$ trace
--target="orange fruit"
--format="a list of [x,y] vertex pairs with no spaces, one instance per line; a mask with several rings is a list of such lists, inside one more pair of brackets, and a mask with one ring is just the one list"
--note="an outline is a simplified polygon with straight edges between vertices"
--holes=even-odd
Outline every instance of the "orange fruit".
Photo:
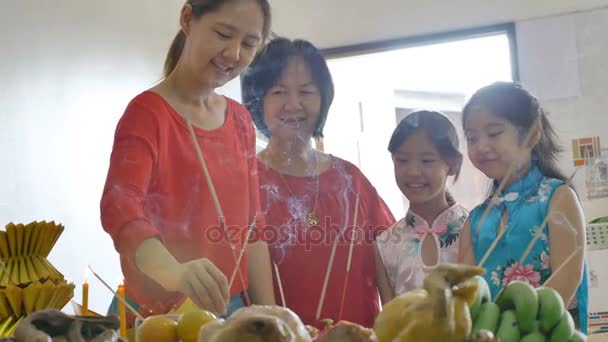
[[177,327],[177,323],[172,319],[165,316],[160,315],[156,316],[151,316],[145,319],[139,327],[137,332],[139,341],[170,342],[178,342]]
[[207,323],[218,318],[212,313],[208,311],[204,310],[193,310],[185,313],[178,319],[177,326],[177,332],[178,336],[182,342],[197,342],[199,331],[202,326]]

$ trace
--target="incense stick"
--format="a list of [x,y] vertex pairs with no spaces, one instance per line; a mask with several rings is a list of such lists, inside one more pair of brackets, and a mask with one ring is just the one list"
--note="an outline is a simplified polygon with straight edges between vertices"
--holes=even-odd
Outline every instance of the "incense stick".
[[316,315],[316,319],[319,320],[320,318],[322,308],[328,283],[329,278],[335,255],[338,243],[340,237],[338,236],[337,236],[333,244],[332,249],[328,263],[328,266],[326,272],[322,289],[321,294],[318,305]]
[[88,268],[96,278],[114,295],[114,297],[121,301],[132,313],[142,320],[144,320],[143,316],[128,303],[124,298],[120,296],[113,290],[111,286],[104,281],[92,268],[89,264]]
[[[195,148],[196,154],[202,169],[215,207],[219,217],[220,225],[224,234],[235,263],[235,266],[237,266],[237,258],[235,248],[226,231],[225,226],[225,220],[224,215],[213,181],[211,177],[206,163],[199,143],[196,137],[193,126],[190,120],[187,120],[187,125]],[[247,306],[251,303],[247,292],[244,285],[244,279],[240,268],[236,267],[241,285],[243,288],[243,293]]]
[[[544,220],[541,225],[537,230],[533,238],[529,244],[528,245],[524,253],[520,259],[518,263],[522,264],[531,252],[535,243],[540,237],[541,236],[544,229],[548,222],[550,215],[548,212]],[[578,171],[578,169],[575,169],[575,170],[568,179],[565,184],[570,186],[573,179]]]
[[241,261],[248,244],[249,239],[254,227],[256,222],[257,214],[254,217],[252,222],[249,228],[245,239],[236,263],[236,266],[232,274],[229,282],[228,289],[231,289],[235,278],[237,273],[240,268],[240,263]]
[[279,270],[277,264],[273,262],[273,264],[276,276],[281,299],[282,301],[282,305],[283,307],[287,307],[286,304],[282,283]]
[[347,261],[345,278],[342,293],[340,308],[339,312],[338,321],[341,320],[343,311],[344,303],[345,298],[348,284],[349,276],[351,265],[354,242],[356,235],[356,231],[358,215],[359,203],[359,194],[357,194],[354,213],[352,234],[350,243],[348,257]]
[[551,280],[559,273],[563,270],[566,265],[579,253],[584,249],[584,246],[580,246],[574,250],[561,264],[551,275],[543,284],[547,284]]

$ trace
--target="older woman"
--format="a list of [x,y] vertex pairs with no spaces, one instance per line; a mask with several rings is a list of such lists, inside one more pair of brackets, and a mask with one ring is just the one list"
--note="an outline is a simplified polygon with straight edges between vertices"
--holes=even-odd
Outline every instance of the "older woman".
[[[279,282],[275,281],[275,295],[277,302],[286,305],[297,313],[306,324],[321,326],[319,319],[343,319],[370,327],[379,311],[373,241],[380,232],[394,223],[394,218],[374,188],[356,166],[344,160],[312,148],[312,138],[320,138],[333,97],[333,83],[325,60],[311,43],[301,40],[274,39],[256,58],[244,75],[243,82],[244,101],[251,113],[258,130],[269,138],[268,146],[258,154],[258,165],[261,190],[261,207],[267,223],[263,238],[268,242],[272,260],[279,271],[273,275],[275,280],[280,279],[285,300],[280,294]],[[349,273],[347,267],[351,241],[354,245]],[[346,281],[346,299],[342,301]]]

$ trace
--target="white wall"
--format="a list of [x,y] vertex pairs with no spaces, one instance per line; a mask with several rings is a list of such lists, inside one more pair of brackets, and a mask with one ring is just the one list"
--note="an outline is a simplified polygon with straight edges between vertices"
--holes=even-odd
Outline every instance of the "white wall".
[[[88,263],[115,286],[121,279],[119,263],[111,239],[100,227],[99,202],[107,170],[115,126],[130,98],[154,84],[160,77],[165,53],[177,29],[181,0],[124,1],[120,0],[88,1],[64,0],[45,1],[35,0],[2,1],[0,13],[0,74],[3,82],[0,95],[0,226],[10,222],[28,222],[32,220],[53,220],[65,224],[66,230],[51,254],[50,260],[71,281],[81,285]],[[111,295],[91,278],[91,309],[105,312]],[[240,99],[238,82],[225,87],[228,93]]]
[[296,6],[292,0],[272,1],[274,20],[274,29],[277,33],[291,37],[303,37],[311,40],[320,47],[326,48],[380,40],[418,35],[527,19],[548,16],[575,11],[584,10],[608,5],[608,0],[550,0],[540,1],[518,0],[459,0],[455,1],[435,0],[416,1],[412,0],[377,0],[373,1],[333,0],[312,0],[298,1]]
[[[571,139],[598,136],[604,147],[608,147],[608,117],[607,113],[608,103],[608,40],[605,35],[608,30],[608,8],[569,15],[538,20],[521,22],[517,24],[519,47],[519,58],[522,82],[528,85],[534,93],[538,94],[541,102],[550,114],[565,151],[560,157],[560,166],[568,175],[573,172]],[[600,216],[608,216],[608,198],[589,201],[585,200],[583,204],[588,221]],[[585,171],[582,167],[576,175],[575,184],[581,195],[586,199]]]

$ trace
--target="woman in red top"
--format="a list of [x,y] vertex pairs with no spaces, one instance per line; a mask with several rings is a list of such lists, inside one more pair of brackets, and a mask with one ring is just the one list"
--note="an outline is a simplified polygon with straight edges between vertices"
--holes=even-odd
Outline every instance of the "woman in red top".
[[[230,289],[228,280],[235,269],[236,257],[243,247],[246,232],[259,210],[259,188],[255,155],[255,134],[248,111],[235,101],[217,94],[215,90],[240,74],[249,64],[270,34],[270,8],[267,0],[188,0],[182,9],[180,19],[181,29],[170,48],[165,64],[165,78],[156,86],[135,97],[128,106],[117,127],[108,175],[101,202],[101,219],[104,229],[110,234],[119,253],[128,297],[144,315],[166,313],[188,297],[199,306],[221,315],[243,305],[241,294],[248,290],[254,303],[274,304],[268,247],[262,242],[248,244],[249,261],[244,257],[240,265],[240,274]],[[196,151],[198,146],[201,150],[212,181],[207,182]],[[217,212],[210,185],[214,186],[223,213]],[[221,213],[226,225],[219,224]]]
[[[276,303],[284,304],[296,312],[306,324],[322,327],[319,319],[342,319],[371,327],[379,310],[373,241],[380,232],[394,223],[394,218],[374,188],[356,166],[346,161],[314,149],[311,145],[311,138],[320,138],[333,96],[333,84],[326,62],[313,45],[301,40],[276,39],[271,42],[246,71],[243,80],[244,103],[248,108],[258,129],[269,138],[269,144],[258,156],[261,190],[261,206],[267,222],[262,238],[269,243],[272,260],[280,271],[274,274]],[[346,272],[351,236],[355,236],[350,272]],[[329,263],[332,263],[324,297],[320,301]],[[344,305],[341,309],[343,290],[347,275],[348,280]],[[359,198],[358,216],[353,221],[357,194]],[[280,293],[278,278],[281,282],[285,303]],[[331,255],[337,240],[333,261]],[[358,234],[352,234],[355,226]]]

